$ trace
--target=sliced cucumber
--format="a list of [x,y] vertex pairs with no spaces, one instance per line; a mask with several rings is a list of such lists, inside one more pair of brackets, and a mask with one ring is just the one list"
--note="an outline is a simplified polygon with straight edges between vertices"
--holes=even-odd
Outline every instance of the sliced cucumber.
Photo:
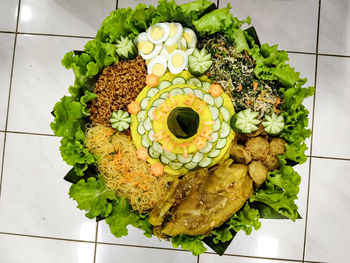
[[219,132],[214,132],[209,136],[211,136],[211,140],[210,138],[209,142],[213,143],[217,141],[219,138]]
[[176,77],[172,80],[172,84],[174,85],[179,84],[185,84],[186,82],[186,80],[182,77]]
[[140,122],[138,125],[137,130],[138,132],[141,136],[145,134],[146,130],[145,132],[145,129],[143,125],[143,122]]
[[169,152],[165,150],[164,151],[163,153],[165,157],[171,161],[175,161],[176,159],[176,155],[173,153]]
[[213,132],[219,131],[221,127],[221,122],[219,118],[218,118],[213,125]]
[[211,59],[211,54],[209,54],[203,47],[200,51],[196,48],[193,52],[188,58],[188,66],[190,73],[194,75],[195,76],[200,76],[204,74],[205,72],[209,70],[213,62]]
[[166,100],[162,98],[158,98],[160,99],[155,100],[152,105],[154,107],[158,107]]
[[160,97],[160,98],[164,99],[168,99],[169,95],[169,92],[165,92],[161,94]]
[[204,91],[208,92],[210,88],[210,83],[208,82],[202,81],[202,86]]
[[156,110],[157,110],[157,108],[153,106],[148,110],[147,114],[148,116],[148,117],[152,122],[154,119],[153,111]]
[[193,156],[194,155],[189,155],[186,157],[183,156],[185,155],[179,154],[178,153],[177,158],[179,162],[184,164],[188,163],[192,160]]
[[152,147],[154,150],[155,151],[161,154],[162,154],[164,150],[163,149],[162,145],[159,143],[155,141],[154,143],[153,141]]
[[223,122],[222,125],[221,129],[220,138],[224,138],[228,137],[229,133],[230,135],[231,127],[225,122]]
[[155,96],[159,91],[159,89],[157,88],[151,88],[147,93],[147,97],[151,98]]
[[183,164],[178,162],[169,162],[169,164],[168,164],[171,169],[174,170],[178,170],[182,168]]
[[170,159],[168,159],[163,155],[160,156],[160,160],[164,165],[168,165],[170,161],[168,160]]
[[137,115],[137,118],[138,122],[142,122],[145,118],[145,115],[146,111],[145,110],[141,110]]
[[266,115],[265,117],[265,121],[262,124],[266,132],[273,135],[277,135],[277,134],[281,133],[284,127],[285,123],[284,124],[284,119],[282,115],[279,115],[279,116],[274,113],[270,116]]
[[237,129],[239,132],[244,133],[251,133],[257,130],[258,130],[258,125],[260,122],[259,118],[258,120],[259,113],[257,112],[251,111],[251,109],[244,109],[246,110],[241,111],[233,116],[231,120],[231,125],[232,127]]
[[203,99],[204,94],[203,93],[203,92],[198,89],[195,89],[194,92],[194,94],[197,98],[202,99]]
[[148,118],[146,118],[143,123],[144,127],[146,131],[150,131],[152,128],[152,123],[150,119]]
[[172,85],[173,84],[169,81],[165,80],[161,82],[158,87],[160,91],[161,90],[165,89]]
[[153,138],[154,134],[154,131],[152,130],[151,129],[148,133],[148,138],[150,142],[153,142],[154,140],[154,136]]
[[202,153],[207,153],[211,151],[213,147],[213,144],[209,142],[205,145],[206,146],[199,151]]
[[220,95],[219,97],[217,97],[214,99],[215,103],[215,104],[219,109],[223,104],[223,99]]
[[200,161],[198,165],[203,168],[210,166],[210,165],[212,162],[212,158],[208,157],[204,157],[202,161],[201,162]]
[[214,106],[214,99],[211,95],[207,94],[205,94],[203,98],[203,100],[209,104],[209,105]]
[[191,170],[195,169],[198,165],[198,163],[194,162],[190,162],[186,164],[185,163],[184,167],[189,170]]
[[117,40],[116,43],[116,52],[120,58],[127,60],[131,60],[135,58],[136,57],[138,53],[137,49],[132,40],[131,40],[127,37],[124,38],[122,35],[121,39]]
[[140,104],[141,109],[145,110],[147,107],[150,100],[151,99],[147,97],[143,99]]
[[177,88],[173,89],[169,92],[170,95],[175,96],[184,94],[184,93],[183,89]]
[[212,150],[208,155],[208,157],[213,158],[217,157],[218,156],[219,156],[221,151],[220,150],[215,148],[215,149]]
[[153,147],[149,147],[148,149],[148,153],[150,157],[154,159],[158,159],[160,157],[160,153],[154,150]]
[[202,87],[202,83],[199,79],[195,78],[191,78],[187,80],[187,84],[201,88]]
[[187,95],[191,94],[192,92],[194,95],[194,90],[193,89],[189,87],[184,87],[186,88],[183,88],[184,93]]
[[219,111],[216,107],[210,106],[209,105],[209,109],[213,120],[216,121],[219,117]]
[[149,142],[147,134],[144,134],[142,137],[141,142],[142,146],[146,148],[148,148],[150,146],[150,142]]
[[219,139],[217,145],[216,144],[216,149],[221,149],[225,147],[227,142],[227,139],[225,138],[221,138],[223,139]]
[[204,155],[203,153],[197,152],[193,157],[192,162],[194,162],[198,163],[203,159]]
[[229,122],[230,118],[230,114],[228,110],[226,108],[222,107],[220,109],[222,115],[225,122]]

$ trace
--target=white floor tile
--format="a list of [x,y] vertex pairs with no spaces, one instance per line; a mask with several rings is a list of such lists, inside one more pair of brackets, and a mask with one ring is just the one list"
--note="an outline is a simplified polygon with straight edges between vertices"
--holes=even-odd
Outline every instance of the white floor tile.
[[33,263],[31,262],[40,263],[93,263],[94,251],[94,244],[92,243],[74,242],[27,237],[10,235],[6,235],[0,234],[0,262],[5,263]]
[[306,207],[307,197],[307,190],[309,170],[309,162],[307,162],[302,165],[295,167],[296,171],[302,176],[301,188],[298,197],[297,204],[299,207],[299,212],[303,219],[296,220],[296,222],[289,220],[273,220],[261,219],[262,224],[261,227],[258,231],[253,231],[251,235],[247,236],[243,231],[239,232],[225,253],[228,254],[235,254],[239,255],[263,257],[293,259],[301,260],[303,255],[303,250],[305,226]]
[[159,249],[141,248],[120,246],[110,245],[106,245],[98,244],[97,246],[96,263],[114,263],[119,262],[136,263],[143,262],[162,263],[166,262],[167,263],[197,263],[197,257],[193,256],[190,252],[176,251],[172,251]]
[[321,9],[320,23],[319,46],[319,53],[333,54],[344,55],[350,55],[350,13],[350,2],[347,0],[322,0]]
[[8,130],[52,134],[50,127],[50,122],[54,120],[50,113],[56,103],[63,95],[68,94],[69,85],[73,85],[74,81],[74,75],[72,70],[66,70],[61,64],[61,60],[65,53],[74,49],[81,50],[87,41],[86,39],[59,37],[33,36],[23,35],[19,35],[17,41],[16,54],[15,58],[9,115],[9,119]]
[[[227,256],[223,256],[221,257],[217,255],[207,254],[202,254],[204,255],[200,255],[200,258],[199,263],[219,263],[217,262],[224,263],[289,263],[290,261],[271,260],[265,259],[247,258],[241,257]],[[294,261],[296,263],[301,263],[301,260],[300,262]]]
[[350,198],[349,188],[350,188],[349,172],[350,168],[350,161],[331,160],[314,158],[312,160],[310,188],[309,211],[307,230],[306,251],[306,260],[327,262],[346,263],[350,261],[348,256],[350,240],[350,231],[349,224],[350,212],[349,208]]
[[251,25],[255,27],[261,43],[278,44],[279,49],[294,51],[315,52],[316,45],[318,0],[296,0],[292,1],[260,0],[221,0],[219,6],[221,8],[226,7],[227,3],[230,3],[232,7],[231,11],[233,15],[245,20],[247,16],[251,17],[252,21]]
[[57,34],[80,36],[89,36],[94,37],[102,22],[115,8],[116,4],[116,0],[62,0],[58,1],[54,0],[39,1],[33,0],[22,0],[21,5],[19,22],[19,26],[18,30],[21,32]]
[[313,148],[312,156],[321,156],[345,158],[350,158],[350,123],[349,119],[350,105],[350,58],[345,58],[320,56],[318,62],[317,85],[315,110]]
[[7,134],[0,206],[0,232],[15,233],[71,239],[95,241],[96,224],[93,220],[89,220],[84,216],[84,212],[76,208],[76,202],[69,198],[68,193],[70,184],[64,181],[63,178],[69,168],[61,159],[59,151],[59,139],[55,137],[29,135]]
[[0,130],[4,130],[5,128],[7,109],[8,100],[8,96],[10,84],[10,78],[12,62],[13,55],[14,41],[14,34],[0,34],[0,91]]
[[0,30],[5,31],[9,31],[14,32],[16,29],[17,18],[18,10],[18,6],[19,0],[1,0],[0,5]]
[[[137,4],[141,3],[140,1],[134,0],[119,0],[118,3],[118,8],[126,8],[130,7],[134,8]],[[148,5],[152,5],[156,7],[157,7],[158,3],[158,1],[156,0],[148,0],[144,2],[142,2],[148,6]],[[191,2],[193,2],[193,0],[175,0],[176,4],[179,5]],[[216,1],[212,0],[212,3],[213,1],[216,5]]]

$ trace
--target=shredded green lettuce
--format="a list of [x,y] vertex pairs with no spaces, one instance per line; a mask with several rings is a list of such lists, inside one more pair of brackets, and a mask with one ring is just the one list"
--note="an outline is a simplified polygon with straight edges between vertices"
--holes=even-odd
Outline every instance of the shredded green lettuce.
[[205,236],[197,236],[181,235],[177,235],[179,236],[172,237],[171,240],[172,244],[175,248],[182,247],[183,249],[191,251],[194,256],[198,256],[198,255],[203,253],[207,250],[204,245],[202,241],[203,237]]

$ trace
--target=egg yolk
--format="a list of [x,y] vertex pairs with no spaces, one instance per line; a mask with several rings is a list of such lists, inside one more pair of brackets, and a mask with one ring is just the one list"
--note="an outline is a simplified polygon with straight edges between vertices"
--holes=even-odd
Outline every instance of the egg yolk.
[[151,30],[150,34],[152,38],[152,39],[157,40],[161,39],[163,37],[164,33],[163,29],[161,27],[157,26],[155,28],[154,26]]
[[178,44],[177,43],[171,46],[166,46],[166,49],[169,54],[171,54],[174,50],[178,48]]
[[191,33],[187,32],[186,31],[183,35],[183,36],[188,44],[191,43],[193,38]]
[[169,37],[173,37],[177,31],[178,26],[176,25],[178,24],[172,23],[169,25],[170,31]]
[[154,48],[154,44],[149,41],[143,41],[138,43],[138,47],[139,51],[140,51],[144,54],[146,54],[146,55],[151,53],[152,52]]
[[171,61],[173,66],[175,67],[179,67],[183,65],[184,61],[184,58],[182,54],[178,53],[174,54],[172,57],[172,61]]
[[158,76],[162,76],[165,72],[166,70],[164,66],[160,63],[155,63],[157,64],[154,64],[152,69],[152,73]]

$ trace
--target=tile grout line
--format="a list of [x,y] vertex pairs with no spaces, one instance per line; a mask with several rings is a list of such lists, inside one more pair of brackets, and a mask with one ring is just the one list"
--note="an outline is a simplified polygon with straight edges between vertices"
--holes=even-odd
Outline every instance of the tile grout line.
[[[321,6],[321,0],[319,0],[318,3],[318,12],[317,27],[316,48],[315,69],[315,76],[314,81],[315,91],[313,101],[313,105],[312,126],[312,131],[310,140],[310,155],[312,156],[314,127],[314,122],[316,110],[315,108],[316,102],[317,77],[318,69],[318,61],[319,39],[320,28]],[[310,196],[311,175],[312,165],[312,158],[313,157],[311,157],[309,161],[309,166],[308,181],[306,209],[304,235],[303,253],[302,262],[305,262],[306,250],[307,229],[308,225],[308,220]]]
[[197,256],[197,261],[195,262],[200,263],[200,255]]
[[99,222],[96,222],[96,232],[95,236],[94,249],[94,254],[93,263],[96,263],[96,258],[97,246],[98,234]]
[[218,0],[217,1],[217,8],[219,8],[220,1]]
[[6,130],[8,131],[3,131],[3,132],[16,134],[29,135],[43,136],[56,137],[57,137],[57,136],[53,134],[39,133],[28,132],[18,131],[12,131]]
[[0,175],[0,199],[1,201],[2,183],[3,174],[4,166],[5,154],[7,135],[7,131],[9,114],[10,100],[12,85],[13,77],[14,63],[16,51],[17,39],[17,35],[19,22],[19,18],[21,6],[21,0],[19,0],[18,4],[17,17],[15,33],[13,48],[12,61],[11,69],[9,86],[8,95],[8,99],[6,113],[5,130],[3,143],[2,154],[2,161]]
[[[251,256],[235,254],[223,254],[223,256],[237,257],[246,258],[256,259],[269,260],[273,260],[293,262],[300,262],[300,259],[296,259],[278,258],[267,257]],[[204,252],[204,254],[217,255],[216,253],[212,252]]]
[[116,0],[116,9],[118,9],[118,6],[119,2],[120,1]]

